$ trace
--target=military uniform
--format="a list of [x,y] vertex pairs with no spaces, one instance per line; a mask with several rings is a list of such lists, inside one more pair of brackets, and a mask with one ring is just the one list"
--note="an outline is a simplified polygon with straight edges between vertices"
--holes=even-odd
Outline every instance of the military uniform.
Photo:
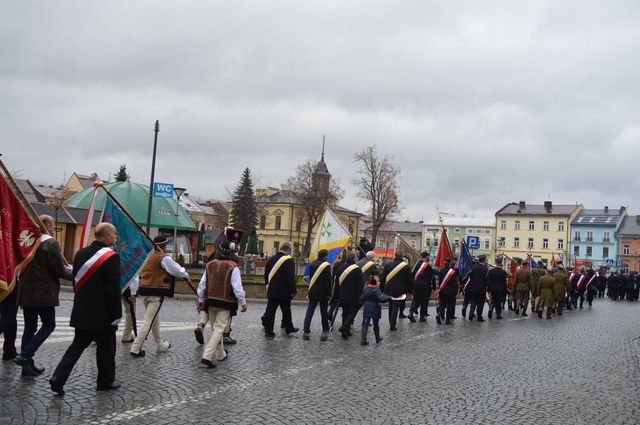
[[532,275],[530,270],[525,266],[520,266],[516,272],[515,279],[515,293],[516,303],[515,310],[516,314],[519,314],[519,305],[522,309],[522,315],[527,317],[526,310],[528,305],[530,294],[531,289]]
[[557,314],[562,316],[565,302],[566,291],[569,283],[568,277],[564,269],[559,269],[559,271],[554,274],[554,294],[557,305]]
[[502,319],[502,315],[501,315],[504,302],[506,298],[507,290],[507,285],[508,273],[501,267],[496,267],[488,271],[487,276],[487,289],[491,296],[491,303],[488,314],[488,318],[492,318],[492,313],[495,308],[497,319]]
[[538,315],[541,319],[545,306],[547,309],[546,315],[547,319],[551,319],[552,314],[552,310],[555,306],[554,288],[556,281],[552,275],[548,273],[546,273],[539,278],[538,282],[539,298],[537,306]]
[[531,271],[532,276],[531,287],[531,311],[535,313],[537,306],[537,298],[539,297],[539,293],[538,282],[541,277],[545,275],[545,270],[541,267],[543,263],[539,262],[537,267]]

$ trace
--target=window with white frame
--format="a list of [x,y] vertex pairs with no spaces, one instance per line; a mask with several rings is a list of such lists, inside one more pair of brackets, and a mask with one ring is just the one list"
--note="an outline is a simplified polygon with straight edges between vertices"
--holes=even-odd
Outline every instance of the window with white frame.
[[531,230],[535,230],[535,222],[533,221],[529,221],[528,224],[528,229]]
[[500,225],[500,229],[502,230],[506,230],[507,226],[507,221],[505,220],[501,220]]
[[499,247],[504,248],[506,245],[506,237],[500,237],[498,243],[499,241]]
[[490,241],[489,239],[485,239],[484,242],[484,248],[485,250],[489,250],[490,248]]
[[548,249],[549,247],[549,240],[547,238],[543,238],[542,248],[544,249]]
[[520,221],[518,220],[516,220],[514,224],[514,230],[520,230]]
[[578,257],[580,254],[580,246],[574,246],[574,256]]
[[608,258],[609,256],[609,247],[603,247],[603,252],[602,257],[604,258]]
[[528,248],[533,248],[534,244],[534,239],[532,238],[528,238],[528,245],[527,243]]
[[519,248],[520,244],[520,238],[518,237],[514,237],[514,248]]
[[586,256],[590,257],[591,255],[592,257],[592,248],[591,246],[587,246],[586,249]]
[[557,249],[559,250],[563,250],[564,248],[564,240],[562,239],[558,239],[557,245]]
[[623,255],[630,255],[630,246],[625,244],[623,247]]
[[548,231],[549,229],[549,221],[544,221],[543,224],[543,230]]
[[558,224],[558,231],[564,231],[565,229],[565,223],[563,221],[559,221]]

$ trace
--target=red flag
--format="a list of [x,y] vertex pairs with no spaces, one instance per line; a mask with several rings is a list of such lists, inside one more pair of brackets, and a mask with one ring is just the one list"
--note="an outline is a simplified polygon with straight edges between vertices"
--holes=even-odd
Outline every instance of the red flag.
[[452,262],[454,258],[449,244],[448,238],[446,234],[446,231],[443,227],[442,232],[441,240],[438,248],[437,257],[434,266],[439,269],[441,269],[445,267],[444,263],[445,259],[449,258]]
[[557,262],[553,253],[552,252],[551,267],[552,268],[557,268]]
[[0,301],[7,297],[15,287],[15,278],[33,257],[40,242],[41,233],[39,224],[29,215],[23,201],[24,197],[12,180],[3,164],[0,169]]

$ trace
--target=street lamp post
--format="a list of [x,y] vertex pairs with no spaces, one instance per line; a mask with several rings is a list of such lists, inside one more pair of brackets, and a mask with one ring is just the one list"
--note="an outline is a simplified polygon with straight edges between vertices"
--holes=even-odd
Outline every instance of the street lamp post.
[[181,196],[185,193],[186,189],[184,188],[174,187],[174,192],[177,198],[176,203],[175,223],[174,226],[174,258],[177,263],[178,257],[177,231],[179,215],[179,201]]

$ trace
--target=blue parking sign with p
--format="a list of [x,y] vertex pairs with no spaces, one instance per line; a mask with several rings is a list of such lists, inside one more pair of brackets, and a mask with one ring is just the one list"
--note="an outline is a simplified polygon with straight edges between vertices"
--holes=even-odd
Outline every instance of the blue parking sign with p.
[[466,239],[466,243],[468,248],[471,249],[479,249],[480,247],[480,237],[476,236],[467,236]]
[[173,196],[174,185],[172,184],[163,183],[159,183],[155,182],[153,188],[153,196],[155,197],[168,198],[172,198]]

